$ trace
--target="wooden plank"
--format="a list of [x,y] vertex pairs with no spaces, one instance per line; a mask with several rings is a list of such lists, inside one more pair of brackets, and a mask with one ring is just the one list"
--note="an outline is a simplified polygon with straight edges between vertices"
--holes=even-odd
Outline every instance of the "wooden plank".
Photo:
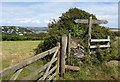
[[109,39],[91,39],[91,42],[109,42],[111,40]]
[[56,64],[48,73],[47,76],[51,74],[52,72],[56,70],[57,66]]
[[[34,72],[27,76],[22,79],[23,80],[30,80],[43,71],[49,66],[50,62],[49,62]],[[53,62],[52,60],[52,64],[53,63],[58,59],[56,57]]]
[[54,80],[55,77],[57,73],[56,72],[51,76],[50,76],[48,80]]
[[75,66],[65,65],[65,69],[67,69],[75,71],[79,71],[81,69],[77,66]]
[[23,69],[18,70],[12,77],[11,77],[9,82],[14,82],[17,78],[19,74],[20,74]]
[[78,19],[74,20],[75,22],[76,23],[86,23],[84,24],[88,23],[88,19]]
[[25,68],[31,71],[33,71],[38,70],[32,66],[26,66]]
[[92,24],[107,24],[109,22],[106,20],[92,20]]
[[[111,46],[109,45],[99,45],[100,48],[109,48]],[[95,45],[91,45],[90,48],[97,48],[97,46]]]
[[61,45],[62,43],[61,49],[60,60],[61,58],[60,63],[60,76],[63,77],[64,77],[65,69],[65,58],[66,54],[67,42],[67,36],[64,34],[62,37],[62,41]]
[[3,76],[1,77],[0,78],[1,78],[6,75],[10,73],[8,72],[14,72],[19,69],[32,63],[40,59],[41,58],[42,58],[55,52],[56,50],[57,48],[58,50],[58,46],[56,47],[55,47],[51,49],[39,54],[35,56],[25,60],[17,64],[10,67],[6,68],[2,71],[0,72],[0,76]]
[[[45,78],[47,78],[54,70],[55,72],[55,70],[57,67],[57,65],[55,66],[47,73]],[[40,80],[45,80],[44,77],[44,76],[39,79]],[[57,73],[57,72],[56,71],[56,73]]]
[[46,78],[49,71],[52,64],[52,60],[53,62],[57,54],[59,49],[57,49],[53,56],[47,69],[44,75],[42,80],[44,80]]

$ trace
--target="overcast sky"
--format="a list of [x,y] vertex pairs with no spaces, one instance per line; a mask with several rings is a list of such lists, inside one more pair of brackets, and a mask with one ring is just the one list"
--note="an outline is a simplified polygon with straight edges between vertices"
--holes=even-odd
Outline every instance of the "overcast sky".
[[[9,0],[4,0],[4,2],[2,4],[2,13],[0,13],[1,16],[2,14],[2,23],[0,23],[0,24],[5,25],[9,25],[26,26],[38,26],[36,27],[43,26],[47,26],[50,21],[54,19],[58,20],[61,15],[67,11],[68,11],[68,9],[76,7],[80,9],[84,10],[92,14],[97,15],[95,16],[99,19],[108,20],[109,23],[103,26],[105,26],[114,28],[116,27],[117,29],[118,25],[118,0],[113,0],[117,2],[113,2],[112,0],[108,0],[111,2],[108,2],[109,1],[107,0],[103,0],[107,2],[88,2],[87,1],[89,0],[85,0],[86,2],[68,2],[68,0],[63,0],[67,2],[37,2],[39,0],[36,0],[36,2],[14,2],[16,0],[11,0],[12,2],[6,2]],[[52,1],[54,0],[50,0],[48,1]],[[78,0],[77,0],[75,1],[80,1]]]

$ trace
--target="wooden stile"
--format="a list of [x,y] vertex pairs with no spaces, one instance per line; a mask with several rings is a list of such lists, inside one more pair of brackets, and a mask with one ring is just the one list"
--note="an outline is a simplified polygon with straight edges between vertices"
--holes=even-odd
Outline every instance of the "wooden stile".
[[109,48],[110,46],[109,42],[110,44],[110,38],[108,36],[108,39],[91,39],[91,32],[92,24],[107,24],[109,22],[106,20],[98,20],[92,19],[92,15],[89,20],[87,19],[77,19],[76,18],[75,23],[80,23],[89,24],[88,38],[88,51],[91,55],[91,50],[90,52],[91,48],[97,48],[97,46],[95,45],[91,45],[91,42],[108,42],[108,44],[106,45],[99,45],[100,48]]

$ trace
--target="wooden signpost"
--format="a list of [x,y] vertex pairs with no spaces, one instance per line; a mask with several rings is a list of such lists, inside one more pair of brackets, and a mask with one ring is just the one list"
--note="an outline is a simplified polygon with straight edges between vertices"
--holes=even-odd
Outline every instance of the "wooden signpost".
[[[97,48],[97,46],[96,45],[92,45],[91,47],[90,42],[93,42],[93,40],[96,42],[100,42],[108,41],[108,44],[110,40],[110,38],[106,39],[100,39],[101,40],[99,41],[99,39],[92,39],[91,38],[91,33],[92,31],[91,30],[92,24],[107,24],[109,22],[106,20],[96,20],[92,19],[92,15],[89,20],[87,19],[76,19],[75,22],[76,23],[89,24],[89,30],[88,35],[89,33],[88,43],[89,51],[91,54],[90,49],[91,48]],[[101,48],[110,47],[110,45],[109,44],[107,45],[100,45],[99,47]]]
[[[92,22],[92,24],[107,24],[109,22],[105,20],[91,20]],[[87,19],[77,19],[76,18],[75,23],[85,23],[85,24],[89,23],[89,20]],[[92,17],[91,16],[91,18],[92,18]]]

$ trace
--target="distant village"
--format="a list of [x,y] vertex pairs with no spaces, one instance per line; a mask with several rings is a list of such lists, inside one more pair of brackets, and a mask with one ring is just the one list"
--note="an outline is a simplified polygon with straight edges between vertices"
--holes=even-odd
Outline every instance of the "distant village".
[[21,35],[30,34],[35,34],[48,32],[48,28],[46,27],[25,27],[11,26],[4,26],[0,27],[2,28],[2,33],[5,34],[13,34],[23,36]]

